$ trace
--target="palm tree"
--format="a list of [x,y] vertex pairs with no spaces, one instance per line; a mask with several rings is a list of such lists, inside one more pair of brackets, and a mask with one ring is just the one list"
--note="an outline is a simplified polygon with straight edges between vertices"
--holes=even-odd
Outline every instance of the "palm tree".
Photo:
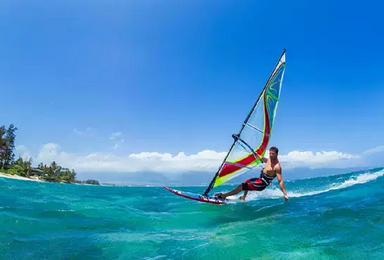
[[31,158],[27,161],[23,160],[20,156],[12,166],[11,169],[13,169],[20,175],[29,178],[31,174],[32,170],[31,163],[32,165],[32,158]]
[[2,168],[3,164],[1,157],[2,158],[3,151],[4,152],[6,149],[6,140],[4,134],[5,136],[6,131],[4,126],[1,126],[0,129],[0,168]]

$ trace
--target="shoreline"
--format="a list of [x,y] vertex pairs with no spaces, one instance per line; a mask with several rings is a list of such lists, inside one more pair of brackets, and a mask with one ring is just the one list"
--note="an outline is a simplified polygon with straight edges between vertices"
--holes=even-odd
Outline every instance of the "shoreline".
[[46,182],[37,178],[36,179],[32,178],[23,177],[18,175],[14,175],[1,172],[0,173],[0,177],[8,178],[13,179],[24,180],[29,181],[44,182]]
[[84,185],[96,185],[94,184],[83,183],[73,182],[55,181],[48,181],[40,179],[39,178],[34,176],[29,178],[20,176],[15,174],[15,175],[10,174],[6,173],[0,172],[0,178],[16,179],[18,180],[31,181],[49,183],[60,183],[67,184]]

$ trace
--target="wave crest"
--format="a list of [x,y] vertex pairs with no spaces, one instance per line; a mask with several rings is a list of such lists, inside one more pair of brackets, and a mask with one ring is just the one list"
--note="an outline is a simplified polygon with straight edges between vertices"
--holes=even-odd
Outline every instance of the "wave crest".
[[[334,183],[325,187],[321,187],[317,190],[308,191],[304,192],[295,191],[295,190],[291,191],[287,191],[289,197],[292,198],[310,196],[328,192],[329,191],[342,189],[353,186],[359,184],[363,184],[374,180],[384,175],[384,169],[373,173],[371,172],[367,172],[354,176],[353,176],[346,180],[340,183]],[[268,188],[261,192],[250,192],[247,197],[248,201],[254,200],[265,199],[273,199],[282,198],[283,194],[279,188],[273,187],[275,188]],[[228,198],[232,199],[236,199],[241,195],[235,195]]]

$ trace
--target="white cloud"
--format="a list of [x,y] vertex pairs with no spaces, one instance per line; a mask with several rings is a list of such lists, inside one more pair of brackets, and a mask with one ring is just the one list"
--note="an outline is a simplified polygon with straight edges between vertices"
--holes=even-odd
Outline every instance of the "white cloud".
[[122,132],[115,132],[111,134],[110,138],[111,140],[115,140],[116,139],[122,135]]
[[374,154],[382,152],[384,152],[384,145],[380,146],[377,146],[377,147],[366,150],[363,154],[368,155]]
[[115,149],[119,148],[121,145],[120,143],[124,143],[124,140],[123,140],[119,143],[117,142],[115,143],[114,148]]
[[16,151],[20,156],[23,160],[28,160],[32,157],[28,150],[26,146],[22,145],[17,145],[15,148]]
[[168,159],[172,158],[172,155],[168,153],[164,153],[150,152],[141,152],[143,153],[135,154],[131,154],[127,157],[131,158],[145,160],[149,160],[164,159],[168,158]]
[[74,132],[77,134],[81,135],[84,133],[78,130],[77,129],[76,127],[73,131]]
[[52,143],[48,143],[44,145],[43,145],[42,149],[41,149],[39,154],[38,157],[50,157],[59,155],[59,151],[60,147],[58,144]]
[[19,145],[15,146],[15,149],[18,151],[26,151],[27,149],[27,147],[23,145]]
[[219,153],[212,151],[203,151],[196,154],[187,156],[183,153],[179,153],[175,157],[168,153],[146,152],[124,156],[120,157],[110,153],[100,154],[95,153],[87,155],[80,155],[70,154],[60,151],[60,146],[54,143],[44,144],[35,161],[49,164],[54,160],[59,164],[69,168],[75,169],[78,171],[108,171],[127,172],[150,171],[167,172],[206,171],[211,171],[217,168],[217,164],[220,164],[226,153]]
[[114,144],[113,148],[116,149],[120,147],[125,141],[125,140],[121,138],[122,134],[122,132],[115,132],[110,135],[110,139],[114,142]]
[[360,155],[356,155],[334,151],[329,151],[317,152],[315,153],[311,151],[306,151],[302,152],[298,151],[293,151],[285,155],[281,155],[280,158],[281,163],[286,166],[285,168],[305,167],[314,168],[342,167],[355,166],[357,160],[362,157]]
[[[48,143],[43,145],[37,156],[33,161],[37,164],[41,162],[48,164],[54,161],[61,165],[75,170],[81,172],[130,172],[151,171],[167,173],[179,173],[191,171],[204,171],[212,173],[217,170],[225,157],[227,152],[218,152],[210,150],[205,150],[194,154],[188,155],[183,152],[173,155],[169,153],[149,152],[145,152],[133,154],[129,154],[125,156],[118,156],[111,153],[96,153],[81,155],[68,153],[61,151],[61,147],[57,144],[53,143]],[[365,166],[368,164],[383,162],[380,158],[384,158],[384,149],[380,148],[376,148],[365,151],[361,154],[351,154],[334,151],[313,152],[311,151],[293,151],[279,157],[284,169],[299,167],[322,168],[335,167],[339,168],[361,166]],[[17,150],[27,155],[31,154],[25,146],[18,146]],[[374,151],[376,155],[374,162],[371,155]]]
[[94,136],[94,132],[96,129],[89,127],[88,127],[83,131],[81,131],[77,129],[78,128],[73,129],[73,132],[79,135],[88,135],[92,137]]

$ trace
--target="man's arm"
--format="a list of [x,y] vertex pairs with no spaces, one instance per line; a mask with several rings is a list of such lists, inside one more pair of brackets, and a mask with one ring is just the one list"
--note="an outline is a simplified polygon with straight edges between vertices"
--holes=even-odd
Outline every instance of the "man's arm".
[[288,196],[285,189],[282,177],[282,170],[280,166],[277,170],[277,177],[279,185],[284,195],[286,201],[289,200]]
[[262,162],[267,163],[268,159],[269,158],[262,157],[256,153],[255,153],[257,156],[261,161]]

